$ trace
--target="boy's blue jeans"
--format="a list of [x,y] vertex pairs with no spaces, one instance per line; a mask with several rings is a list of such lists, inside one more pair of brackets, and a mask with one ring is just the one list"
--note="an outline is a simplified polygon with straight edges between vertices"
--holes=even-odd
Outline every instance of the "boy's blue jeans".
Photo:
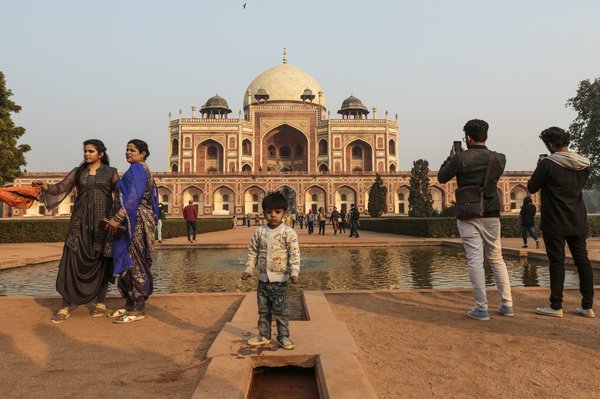
[[259,334],[265,338],[270,339],[271,335],[272,318],[274,317],[276,321],[277,331],[277,338],[289,337],[288,305],[287,300],[288,286],[288,282],[263,282],[259,280],[257,295],[258,311],[259,315],[258,326]]

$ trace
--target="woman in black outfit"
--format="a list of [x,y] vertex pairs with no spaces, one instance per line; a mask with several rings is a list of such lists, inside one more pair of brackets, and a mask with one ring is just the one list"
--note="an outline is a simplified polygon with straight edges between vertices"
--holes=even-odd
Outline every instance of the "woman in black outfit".
[[99,228],[98,224],[102,219],[109,218],[113,204],[113,196],[119,177],[116,169],[109,166],[109,159],[102,141],[94,139],[84,141],[84,162],[73,170],[59,183],[49,184],[37,180],[31,184],[40,187],[42,191],[41,200],[50,211],[57,206],[76,188],[76,196],[57,275],[56,287],[63,299],[61,308],[50,318],[53,323],[61,323],[70,316],[70,304],[79,305],[88,303],[96,299],[95,309],[91,313],[93,317],[104,316],[106,308],[104,302],[112,269],[111,241],[104,229]]

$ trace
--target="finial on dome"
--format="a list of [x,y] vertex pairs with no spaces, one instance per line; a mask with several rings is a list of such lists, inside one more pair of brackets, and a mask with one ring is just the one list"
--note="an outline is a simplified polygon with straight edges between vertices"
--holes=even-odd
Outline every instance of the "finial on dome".
[[283,64],[287,64],[287,57],[286,48],[284,48],[283,53]]

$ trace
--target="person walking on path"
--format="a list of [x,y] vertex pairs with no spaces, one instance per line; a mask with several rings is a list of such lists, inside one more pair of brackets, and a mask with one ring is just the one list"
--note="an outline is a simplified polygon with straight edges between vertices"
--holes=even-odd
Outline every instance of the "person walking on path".
[[332,225],[334,230],[334,234],[335,236],[340,228],[341,217],[339,212],[338,212],[336,207],[334,207],[332,212],[330,216],[330,222]]
[[76,195],[59,266],[56,283],[56,289],[63,299],[61,307],[51,318],[52,323],[58,324],[70,317],[70,305],[81,305],[96,300],[96,304],[90,315],[94,317],[104,316],[106,309],[104,302],[112,270],[112,240],[98,224],[104,219],[109,218],[113,205],[114,195],[119,177],[116,169],[110,166],[108,154],[102,141],[94,139],[84,141],[83,146],[84,161],[70,172],[60,183],[50,184],[39,181],[32,182],[33,186],[40,187],[42,193],[40,199],[48,210],[54,209],[75,189]]
[[305,217],[303,213],[299,213],[297,216],[297,220],[299,224],[300,228],[300,230],[302,230],[304,226],[304,223]]
[[158,216],[158,190],[149,168],[145,162],[150,153],[147,145],[143,140],[133,139],[127,143],[126,158],[130,166],[119,182],[118,187],[119,200],[116,213],[107,225],[107,231],[114,236],[119,225],[126,225],[127,232],[119,238],[115,239],[113,250],[113,275],[118,278],[118,287],[126,302],[124,308],[118,309],[111,314],[115,323],[124,324],[145,319],[145,303],[153,291],[153,279],[151,271],[155,235]]
[[314,226],[315,216],[311,208],[309,211],[306,216],[307,227],[307,231],[309,235],[312,235],[314,231]]
[[292,228],[281,222],[288,208],[288,200],[283,194],[276,192],[268,195],[262,200],[262,207],[267,224],[257,228],[251,240],[245,271],[241,275],[241,280],[247,280],[252,274],[254,270],[258,270],[258,280],[257,299],[259,319],[258,324],[259,335],[248,340],[248,344],[252,346],[259,346],[269,344],[271,337],[272,318],[275,318],[277,330],[277,342],[283,349],[290,350],[294,349],[295,345],[289,337],[288,300],[288,280],[295,284],[299,283],[300,257],[300,252],[297,234]]
[[166,219],[164,208],[164,205],[161,203],[159,203],[158,210],[159,212],[157,224],[157,239],[159,243],[162,243],[162,227],[163,223]]
[[531,196],[526,196],[523,200],[523,204],[521,208],[519,217],[522,237],[524,244],[522,248],[528,248],[528,243],[527,239],[529,234],[535,241],[536,245],[536,249],[540,248],[540,244],[538,236],[535,229],[535,222],[534,217],[536,213],[536,208],[532,201]]
[[320,207],[318,211],[317,219],[319,227],[319,235],[325,235],[325,226],[327,217],[325,211],[323,207]]
[[196,243],[197,221],[197,209],[193,204],[193,200],[189,200],[188,205],[184,207],[183,212],[183,216],[186,221],[186,228],[187,238],[189,243]]
[[353,237],[358,238],[359,236],[358,230],[359,220],[360,215],[358,210],[353,203],[352,205],[351,203],[351,207],[349,212],[348,215],[350,227],[350,232],[349,237]]
[[468,186],[477,186],[482,187],[484,199],[483,216],[469,219],[457,219],[458,230],[466,253],[469,277],[473,288],[475,307],[467,312],[467,316],[479,320],[489,320],[488,303],[486,293],[486,280],[484,270],[484,256],[492,268],[497,288],[500,295],[500,306],[497,311],[503,316],[514,316],[513,305],[509,276],[502,254],[500,228],[500,202],[497,192],[497,182],[503,173],[506,161],[504,154],[491,151],[485,146],[488,135],[489,126],[486,121],[474,119],[467,122],[463,129],[465,135],[463,139],[467,146],[467,150],[458,152],[452,147],[450,155],[442,165],[438,173],[438,181],[443,184],[449,181],[456,176],[458,189]]
[[346,213],[343,208],[340,212],[340,223],[339,226],[341,235],[346,233],[346,217],[347,217]]
[[581,296],[581,306],[574,309],[576,314],[587,317],[595,317],[593,309],[593,272],[588,256],[586,239],[588,232],[587,212],[583,198],[582,192],[590,173],[590,162],[587,158],[568,150],[570,135],[559,127],[551,127],[541,132],[540,137],[551,154],[539,162],[527,185],[529,192],[535,193],[541,190],[541,223],[540,228],[543,232],[543,238],[549,262],[550,290],[549,305],[535,309],[536,313],[550,316],[563,317],[563,294],[565,274],[565,241],[569,248],[574,262],[578,270]]

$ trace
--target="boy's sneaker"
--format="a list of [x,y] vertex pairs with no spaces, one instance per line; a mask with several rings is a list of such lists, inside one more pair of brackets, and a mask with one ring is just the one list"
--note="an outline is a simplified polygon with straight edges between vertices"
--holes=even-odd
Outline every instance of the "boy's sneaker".
[[252,346],[258,346],[265,345],[270,343],[270,340],[266,338],[259,334],[255,337],[248,340],[247,343]]
[[549,306],[544,307],[536,308],[536,314],[558,317],[562,318],[563,316],[563,310],[561,309],[554,309]]
[[276,339],[279,345],[279,346],[286,350],[291,350],[295,348],[295,344],[288,338],[290,337],[284,337]]
[[540,241],[536,241],[536,249],[539,249],[540,247]]
[[486,310],[482,310],[475,308],[474,308],[470,310],[465,314],[469,317],[477,320],[484,321],[490,320],[489,312]]
[[594,318],[595,316],[593,309],[584,309],[580,307],[578,307],[573,311],[577,314],[585,317]]
[[511,307],[502,305],[497,309],[498,313],[502,314],[503,316],[512,317],[514,316],[513,308]]

